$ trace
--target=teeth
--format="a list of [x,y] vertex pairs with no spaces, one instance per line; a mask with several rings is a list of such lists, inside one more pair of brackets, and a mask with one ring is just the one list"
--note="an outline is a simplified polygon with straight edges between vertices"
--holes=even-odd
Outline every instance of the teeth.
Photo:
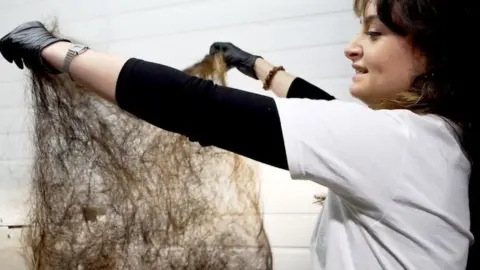
[[365,69],[365,68],[357,66],[354,65],[353,67],[357,75],[358,74],[364,74],[369,72]]

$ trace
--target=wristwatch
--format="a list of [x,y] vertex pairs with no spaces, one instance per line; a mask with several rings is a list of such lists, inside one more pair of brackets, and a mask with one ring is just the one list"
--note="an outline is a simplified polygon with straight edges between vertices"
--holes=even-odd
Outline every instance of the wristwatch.
[[67,54],[64,60],[64,64],[63,67],[62,72],[67,73],[72,80],[73,80],[70,74],[70,70],[69,72],[71,61],[72,63],[73,58],[83,53],[89,49],[87,46],[79,44],[73,44],[73,46],[69,49]]

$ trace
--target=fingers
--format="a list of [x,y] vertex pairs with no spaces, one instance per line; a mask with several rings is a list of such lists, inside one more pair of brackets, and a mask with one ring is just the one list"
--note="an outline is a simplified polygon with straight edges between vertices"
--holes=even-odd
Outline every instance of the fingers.
[[212,54],[214,54],[220,51],[222,51],[222,43],[218,42],[214,42],[216,43],[213,43],[210,47],[209,53]]
[[15,63],[18,68],[22,69],[24,68],[24,64],[22,59],[18,55],[15,51],[14,47],[11,41],[8,37],[8,35],[7,35],[0,40],[0,52],[5,59],[6,60],[10,63]]
[[18,58],[14,60],[15,63],[19,69],[23,69],[23,66],[24,68],[23,62],[21,58]]
[[28,64],[37,66],[39,50],[44,46],[56,40],[45,34],[46,30],[42,23],[38,21],[33,21],[31,22],[23,23],[6,35],[0,39],[0,53],[3,57],[6,60],[10,63],[14,63],[20,69],[28,68]]
[[4,37],[0,42],[0,52],[5,59],[9,62],[12,63],[14,59],[13,53],[11,49],[11,46],[9,46],[9,42],[10,43],[8,39]]
[[10,55],[6,54],[2,49],[1,53],[5,60],[11,63],[12,63],[13,59],[8,56]]
[[211,45],[210,50],[210,54],[214,54],[218,52],[224,52],[229,49],[234,48],[236,47],[231,43],[229,42],[215,42]]

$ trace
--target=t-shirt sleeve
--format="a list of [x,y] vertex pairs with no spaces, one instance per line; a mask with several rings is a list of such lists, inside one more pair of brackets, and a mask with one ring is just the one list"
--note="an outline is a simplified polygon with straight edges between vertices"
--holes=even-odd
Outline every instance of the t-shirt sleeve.
[[299,77],[296,77],[293,81],[288,90],[286,98],[303,98],[314,99],[329,100],[333,100],[336,98],[326,92],[326,91]]
[[302,99],[276,99],[284,140],[288,165],[292,179],[310,180],[318,183],[334,191],[337,195],[362,201],[369,197],[390,196],[394,185],[398,182],[403,161],[403,157],[408,141],[408,129],[388,111],[376,111],[357,103],[335,100],[330,101]]

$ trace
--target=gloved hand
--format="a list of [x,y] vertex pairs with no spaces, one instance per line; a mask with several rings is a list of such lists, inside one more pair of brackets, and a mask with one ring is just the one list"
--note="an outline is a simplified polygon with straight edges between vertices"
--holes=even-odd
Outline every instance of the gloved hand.
[[41,53],[43,49],[50,45],[60,41],[66,41],[70,42],[69,40],[58,38],[52,35],[41,22],[35,21],[30,21],[22,24],[0,39],[0,52],[7,61],[11,63],[15,62],[15,64],[22,70],[24,65],[31,70],[40,70],[55,74],[59,74],[60,72],[52,67],[42,58]]
[[210,54],[214,54],[218,52],[223,52],[225,57],[226,62],[229,67],[234,67],[244,74],[254,79],[258,79],[255,73],[254,68],[254,63],[257,58],[262,58],[261,56],[253,55],[242,50],[231,43],[227,42],[216,42],[211,45],[210,50]]

